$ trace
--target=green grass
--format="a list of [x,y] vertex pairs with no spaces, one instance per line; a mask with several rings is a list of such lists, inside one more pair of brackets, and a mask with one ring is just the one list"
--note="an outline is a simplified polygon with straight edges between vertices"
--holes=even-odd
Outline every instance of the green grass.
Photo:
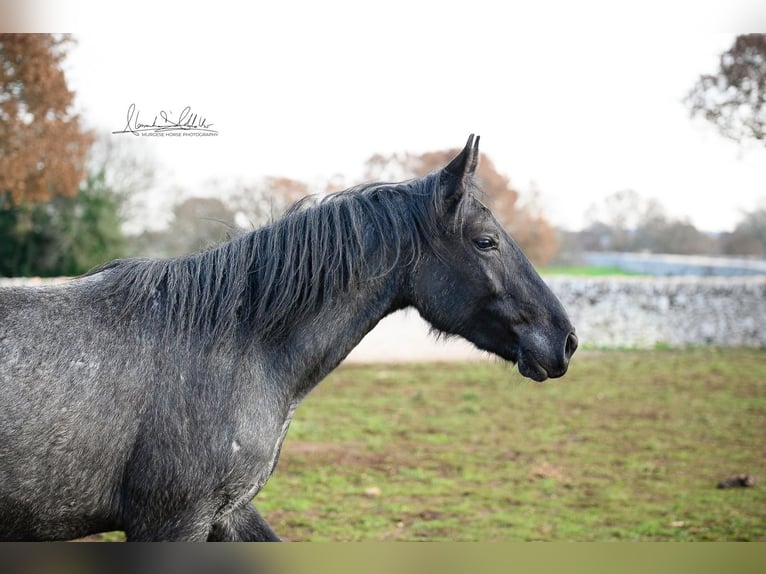
[[[730,541],[766,539],[766,350],[700,349],[678,351],[579,351],[565,377],[539,385],[524,379],[512,368],[493,362],[435,365],[344,366],[338,369],[312,393],[296,412],[275,474],[256,499],[256,505],[278,534],[289,540],[334,541],[410,540],[459,541]],[[753,488],[717,490],[717,482],[737,473],[750,473],[759,480]]]
[[576,276],[587,277],[620,276],[641,276],[643,274],[613,267],[577,266],[551,266],[537,269],[542,276],[557,275]]
[[450,365],[349,366],[338,369],[299,408],[285,442],[277,471],[255,502],[279,534],[289,540],[451,540],[514,541],[538,540],[609,541],[766,540],[766,495],[761,481],[754,488],[719,490],[716,482],[739,472],[766,478],[766,351],[697,349],[688,351],[578,352],[567,377],[540,385],[528,382],[509,367],[491,362]]

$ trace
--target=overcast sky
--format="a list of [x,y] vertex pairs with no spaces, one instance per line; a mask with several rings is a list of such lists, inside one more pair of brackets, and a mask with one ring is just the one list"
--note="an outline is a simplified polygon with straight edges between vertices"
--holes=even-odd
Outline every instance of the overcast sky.
[[286,176],[317,183],[341,172],[351,181],[361,173],[363,162],[375,152],[424,151],[462,146],[470,132],[480,134],[482,149],[521,192],[539,188],[550,220],[571,230],[581,226],[586,208],[611,193],[627,188],[661,199],[671,215],[687,218],[704,230],[731,229],[744,209],[752,209],[766,193],[766,148],[743,147],[724,139],[701,120],[691,121],[682,100],[700,74],[716,70],[718,55],[732,44],[736,26],[755,22],[748,18],[750,2],[710,1],[627,5],[613,2],[534,2],[533,7],[509,8],[497,0],[453,3],[392,0],[373,2],[250,2],[245,9],[227,0],[216,1],[217,12],[195,7],[194,3],[135,1],[116,12],[109,3],[47,1],[33,19],[40,30],[72,31],[78,42],[67,63],[70,84],[77,92],[77,105],[89,125],[104,132],[123,129],[131,103],[149,120],[163,110],[178,113],[186,105],[213,124],[219,135],[205,138],[155,138],[118,134],[109,137],[138,139],[135,144],[160,167],[156,195],[168,197],[177,185],[201,194],[211,179],[246,182],[265,175]]

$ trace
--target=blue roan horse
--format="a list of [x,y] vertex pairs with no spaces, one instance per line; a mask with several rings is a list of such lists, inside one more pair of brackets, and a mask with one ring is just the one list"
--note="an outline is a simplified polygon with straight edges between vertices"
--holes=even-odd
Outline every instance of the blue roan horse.
[[443,169],[406,183],[366,185],[293,207],[282,219],[201,253],[169,260],[117,260],[60,286],[0,289],[0,540],[63,540],[108,530],[124,530],[129,540],[279,540],[251,503],[273,472],[292,414],[300,402],[386,314],[412,305],[439,332],[462,336],[480,348],[517,363],[520,373],[537,381],[564,375],[578,339],[564,310],[514,242],[475,195],[473,176],[478,159],[478,138],[470,137],[465,148]]

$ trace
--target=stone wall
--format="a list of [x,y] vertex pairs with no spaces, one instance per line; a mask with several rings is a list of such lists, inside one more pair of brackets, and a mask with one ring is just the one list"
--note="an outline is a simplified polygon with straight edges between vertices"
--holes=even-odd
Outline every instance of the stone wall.
[[546,281],[565,306],[576,328],[582,344],[597,347],[652,347],[658,345],[679,346],[712,344],[716,345],[766,347],[766,276],[756,277],[716,278],[671,277],[667,278],[590,278],[548,277]]
[[[707,277],[634,278],[630,277],[584,278],[549,276],[545,280],[567,309],[583,346],[594,348],[649,348],[661,345],[673,346],[705,345],[766,347],[766,277]],[[430,334],[428,326],[414,310],[396,313],[385,319],[360,344],[348,358],[353,361],[371,361],[466,360],[486,356],[461,339],[438,340]],[[0,286],[14,284],[40,284],[62,280],[0,279]]]

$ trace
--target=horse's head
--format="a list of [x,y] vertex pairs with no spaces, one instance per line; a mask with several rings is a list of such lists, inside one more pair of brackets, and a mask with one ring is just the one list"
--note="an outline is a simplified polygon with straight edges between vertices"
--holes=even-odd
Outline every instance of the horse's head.
[[518,364],[521,374],[537,381],[563,376],[578,343],[574,329],[562,305],[536,272],[529,260],[488,209],[474,195],[473,175],[478,162],[478,138],[471,136],[465,148],[439,174],[433,197],[437,213],[439,234],[430,242],[432,248],[424,252],[415,269],[412,282],[412,302],[424,318],[440,331],[464,337],[480,348]]

